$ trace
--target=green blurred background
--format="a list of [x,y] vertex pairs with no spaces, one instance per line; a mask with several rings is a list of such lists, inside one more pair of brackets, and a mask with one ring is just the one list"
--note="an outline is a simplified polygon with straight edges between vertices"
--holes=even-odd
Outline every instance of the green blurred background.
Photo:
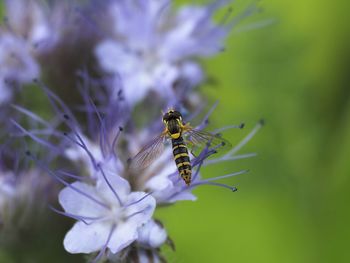
[[[345,1],[305,0],[264,0],[258,3],[263,9],[262,13],[251,18],[245,23],[274,18],[274,23],[263,28],[231,34],[225,52],[204,61],[205,68],[216,84],[202,86],[202,91],[213,98],[212,102],[219,98],[220,103],[213,115],[211,129],[245,121],[246,129],[230,131],[226,136],[234,143],[242,139],[262,116],[267,124],[240,153],[257,152],[258,157],[203,168],[203,177],[210,177],[244,169],[251,169],[248,174],[226,180],[227,183],[236,185],[240,191],[233,193],[224,189],[208,186],[194,190],[199,197],[197,202],[180,202],[175,205],[159,209],[156,216],[164,223],[176,245],[176,252],[165,251],[170,262],[350,262],[349,244],[350,240],[350,212],[348,206],[350,199],[348,192],[350,168],[349,158],[350,150],[350,94],[348,69],[350,65],[350,32],[347,14],[350,3]],[[64,262],[67,257],[73,262],[82,258],[67,255],[62,246],[63,235],[47,236],[43,232],[40,241],[34,247],[42,246],[42,250],[32,250],[31,254],[46,254],[42,262],[51,257],[52,262]],[[6,257],[0,252],[0,262],[15,262]],[[246,5],[247,1],[239,0],[237,6]],[[44,249],[57,254],[48,256]],[[29,255],[25,262],[38,262],[31,260]],[[62,228],[69,229],[71,222]],[[190,1],[198,4],[204,1]],[[50,230],[42,226],[44,232]],[[182,4],[187,1],[175,1]],[[60,259],[61,252],[65,258]],[[50,214],[53,218],[58,216]]]
[[[159,216],[167,227],[177,246],[177,252],[168,256],[175,262],[350,262],[350,213],[349,209],[350,141],[350,48],[350,31],[347,13],[350,7],[350,3],[346,1],[304,0],[263,0],[259,4],[263,9],[263,13],[247,20],[252,21],[274,18],[274,24],[263,28],[232,35],[229,39],[226,51],[204,63],[210,75],[216,79],[218,85],[204,87],[205,93],[219,99],[221,103],[213,115],[213,128],[243,121],[247,124],[245,130],[230,132],[227,136],[233,142],[238,142],[261,116],[266,120],[266,125],[241,152],[258,152],[258,157],[205,168],[203,173],[204,177],[224,174],[231,171],[249,168],[251,173],[226,180],[239,188],[238,192],[232,193],[223,189],[208,186],[195,190],[199,197],[197,202],[183,202],[159,212]],[[237,1],[239,6],[248,1]]]

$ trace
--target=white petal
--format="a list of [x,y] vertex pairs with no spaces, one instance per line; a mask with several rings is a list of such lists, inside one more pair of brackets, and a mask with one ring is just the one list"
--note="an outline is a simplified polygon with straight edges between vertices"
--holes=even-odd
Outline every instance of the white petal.
[[123,93],[127,102],[132,105],[136,104],[138,102],[144,98],[147,95],[151,88],[153,84],[153,77],[143,70],[141,69],[135,68],[129,73],[131,74],[126,74],[122,75],[123,83],[122,82],[123,89]]
[[119,202],[117,196],[118,196],[123,203],[126,198],[126,197],[130,192],[130,186],[129,182],[121,177],[117,174],[104,171],[105,178],[100,172],[98,176],[96,189],[100,196],[104,198],[107,202],[111,204],[116,204],[114,203]]
[[146,196],[145,198],[146,193],[142,192],[132,192],[128,197],[126,204],[133,204],[126,208],[126,215],[128,218],[128,222],[132,222],[133,223],[138,227],[146,223],[152,217],[156,204],[156,202],[154,198],[150,195]]
[[[102,215],[106,212],[106,208],[105,208],[96,202],[84,195],[75,190],[70,187],[67,187],[60,191],[59,196],[59,202],[66,212],[79,216],[93,217],[97,217]],[[94,186],[89,185],[81,182],[74,182],[71,186],[75,188],[89,196],[103,203],[103,201],[98,195]]]
[[[163,190],[171,188],[173,184],[171,180],[164,176],[160,176],[158,175],[153,177],[148,181],[147,181],[145,185],[145,189],[150,190],[150,191],[155,193],[163,191]],[[154,194],[151,195],[155,196]]]
[[106,40],[97,45],[95,52],[96,55],[99,60],[100,64],[104,70],[108,71],[108,72],[121,74],[131,72],[138,68],[140,62],[138,58],[131,53],[127,51],[125,47],[112,40]]
[[168,203],[174,203],[178,201],[182,201],[187,200],[193,201],[197,200],[197,197],[195,195],[188,191],[182,191],[172,197],[168,199],[167,200]]
[[163,227],[162,227],[153,220],[150,220],[150,221],[140,228],[139,227],[138,236],[138,241],[143,244],[152,247],[156,248],[159,247],[166,241],[167,237],[167,233]]
[[113,254],[117,253],[137,239],[137,227],[134,223],[127,221],[122,223],[118,224],[112,235],[109,244],[108,242],[108,246]]
[[204,75],[202,70],[200,66],[196,63],[190,62],[185,62],[181,67],[181,74],[186,80],[190,81],[191,86],[193,86],[197,85],[201,83],[204,77],[203,78]]
[[87,225],[82,222],[77,222],[73,227],[66,235],[64,241],[64,248],[70,253],[91,253],[100,250],[106,243],[108,239],[110,233],[112,229],[111,225],[107,223],[98,222],[90,225]]

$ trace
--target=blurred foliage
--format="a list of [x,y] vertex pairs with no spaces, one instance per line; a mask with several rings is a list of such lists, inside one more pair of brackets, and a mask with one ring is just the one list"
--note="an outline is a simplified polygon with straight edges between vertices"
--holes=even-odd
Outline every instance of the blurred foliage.
[[[264,0],[258,3],[264,9],[261,13],[248,19],[244,25],[273,18],[274,23],[268,26],[249,31],[233,32],[226,46],[226,50],[214,58],[204,60],[205,68],[213,81],[202,87],[204,93],[220,103],[212,116],[211,129],[245,121],[247,127],[243,130],[235,130],[225,133],[226,137],[234,143],[243,138],[260,118],[264,118],[267,124],[241,153],[258,152],[258,157],[204,168],[203,177],[210,177],[248,168],[251,172],[225,181],[238,187],[239,191],[231,194],[228,190],[207,186],[195,190],[199,198],[198,202],[184,202],[158,210],[157,216],[164,223],[176,245],[176,252],[166,251],[169,262],[349,262],[350,254],[348,247],[350,240],[348,194],[350,168],[350,96],[348,67],[350,63],[350,32],[346,13],[350,6],[347,1],[285,0]],[[0,247],[0,262],[33,262],[22,258],[36,254],[43,254],[34,262],[65,262],[68,257],[74,262],[76,257],[67,255],[62,246],[63,232],[56,235],[43,237],[45,232],[40,233],[40,242],[18,250],[24,256],[15,261],[11,261],[10,252]],[[237,4],[239,9],[248,2],[241,0]]]

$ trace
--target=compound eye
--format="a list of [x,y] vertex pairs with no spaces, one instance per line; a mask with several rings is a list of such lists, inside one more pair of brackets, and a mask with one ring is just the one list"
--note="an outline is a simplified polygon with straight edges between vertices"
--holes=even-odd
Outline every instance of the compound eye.
[[166,121],[170,120],[169,119],[169,113],[165,113],[167,114],[164,114],[163,118],[163,122]]
[[182,116],[180,112],[178,111],[174,111],[174,115],[176,118],[180,118]]

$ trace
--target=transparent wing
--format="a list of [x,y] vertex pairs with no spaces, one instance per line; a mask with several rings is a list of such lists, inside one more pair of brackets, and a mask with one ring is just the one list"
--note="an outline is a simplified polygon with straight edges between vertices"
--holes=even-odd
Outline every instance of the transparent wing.
[[163,133],[158,136],[144,146],[131,160],[130,167],[133,169],[143,169],[147,167],[163,152],[164,148],[165,136],[167,134],[163,132]]
[[195,155],[199,154],[205,147],[215,148],[216,151],[221,153],[222,152],[228,151],[232,146],[230,142],[223,138],[222,138],[220,134],[213,134],[203,131],[199,131],[194,129],[190,127],[186,127],[184,131],[185,131],[184,136],[187,142],[189,147],[191,148],[191,152]]

